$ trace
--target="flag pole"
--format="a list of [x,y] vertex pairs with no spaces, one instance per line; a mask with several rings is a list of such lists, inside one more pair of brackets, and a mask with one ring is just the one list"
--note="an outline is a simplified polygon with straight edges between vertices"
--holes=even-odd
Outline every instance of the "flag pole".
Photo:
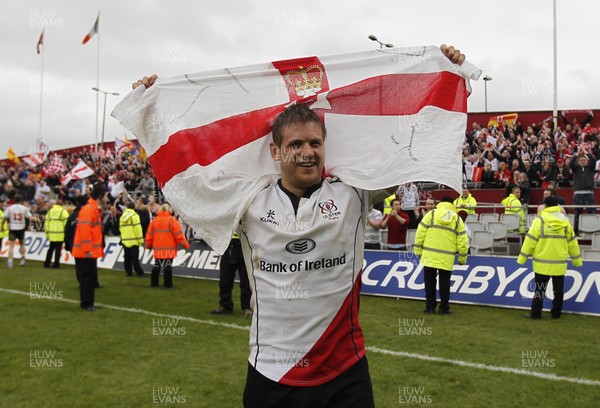
[[[38,138],[41,139],[42,135],[42,115],[43,99],[44,87],[43,89],[44,83],[44,62],[45,46],[42,46],[41,53],[41,70],[40,93],[39,117]],[[42,37],[44,34],[44,29],[43,32]]]
[[[99,21],[100,11],[97,17],[98,24],[97,41],[97,68],[96,89],[100,89],[99,81],[100,73],[100,36]],[[98,149],[98,143],[99,121],[99,92],[96,92],[96,118],[95,141],[95,151],[99,150]]]
[[557,109],[558,91],[557,87],[558,83],[557,74],[557,25],[556,0],[553,0],[553,118],[554,130],[556,131],[558,124],[558,114]]

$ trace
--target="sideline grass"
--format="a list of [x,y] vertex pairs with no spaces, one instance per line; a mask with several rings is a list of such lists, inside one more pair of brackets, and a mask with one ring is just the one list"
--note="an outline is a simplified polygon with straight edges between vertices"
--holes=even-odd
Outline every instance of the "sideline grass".
[[[181,320],[175,321],[132,312],[103,308],[94,313],[83,312],[76,303],[37,299],[0,291],[0,364],[0,407],[127,407],[183,405],[193,407],[240,407],[245,378],[248,331]],[[367,345],[385,349],[594,380],[600,380],[600,358],[597,352],[600,318],[567,314],[560,320],[531,321],[521,318],[524,311],[456,305],[452,316],[421,315],[422,302],[363,296],[361,300],[361,320],[366,336]],[[509,407],[534,406],[596,407],[600,396],[600,386],[569,383],[409,358],[368,352],[377,406]],[[100,280],[106,287],[95,292],[98,303],[245,326],[249,325],[236,304],[235,314],[216,317],[208,314],[218,300],[218,282],[174,277],[175,290],[149,289],[149,278],[126,278],[122,271],[100,271]],[[66,299],[79,299],[73,267],[64,266],[61,270],[43,269],[40,263],[30,261],[25,268],[6,269],[4,261],[0,261],[0,287],[27,292],[48,286]],[[62,365],[54,368],[33,368],[32,365]],[[237,286],[233,298],[240,299]]]

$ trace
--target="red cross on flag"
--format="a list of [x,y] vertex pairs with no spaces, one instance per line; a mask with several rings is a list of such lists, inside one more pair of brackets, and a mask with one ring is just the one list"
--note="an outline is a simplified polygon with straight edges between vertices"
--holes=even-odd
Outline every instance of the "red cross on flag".
[[128,95],[111,114],[126,128],[135,134],[146,151],[151,165],[167,199],[175,209],[218,252],[225,249],[247,203],[242,198],[249,200],[268,183],[277,179],[280,172],[278,164],[272,160],[269,151],[271,125],[276,116],[293,102],[308,103],[322,118],[327,128],[325,169],[327,173],[338,177],[347,184],[369,190],[381,189],[411,181],[433,181],[461,190],[461,151],[466,129],[466,100],[470,91],[469,79],[477,79],[482,72],[466,61],[460,68],[448,60],[437,46],[385,49],[324,57],[310,57],[232,68],[227,68],[169,78],[161,78],[150,88],[139,87]]
[[67,174],[62,177],[60,181],[62,185],[66,185],[73,179],[82,179],[94,174],[94,171],[82,160],[77,163],[77,164],[74,168],[70,170]]

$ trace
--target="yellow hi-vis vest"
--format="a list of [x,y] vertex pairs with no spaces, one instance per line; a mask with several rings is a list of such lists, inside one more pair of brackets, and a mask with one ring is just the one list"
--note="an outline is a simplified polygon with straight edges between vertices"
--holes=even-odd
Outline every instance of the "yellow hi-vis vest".
[[560,206],[553,206],[542,210],[534,220],[524,240],[517,262],[523,265],[529,256],[532,256],[534,272],[539,274],[553,276],[565,275],[569,256],[574,267],[582,266],[582,259],[577,239],[569,220],[561,211]]
[[474,197],[470,194],[466,197],[468,198],[462,198],[464,197],[460,196],[455,200],[454,201],[454,205],[456,208],[457,212],[462,210],[463,211],[464,211],[468,214],[475,214],[475,208],[462,208],[459,206],[464,205],[467,207],[475,207],[477,206],[477,202]]
[[384,203],[383,214],[390,214],[391,212],[391,205],[392,201],[397,197],[395,196],[397,195],[393,194],[384,199]]
[[47,212],[45,219],[44,229],[47,239],[51,242],[63,242],[65,235],[65,228],[69,215],[69,213],[60,205],[56,204]]
[[519,233],[525,233],[526,219],[525,211],[520,200],[515,196],[511,192],[511,194],[502,200],[501,204],[505,206],[505,214],[518,214],[520,219]]
[[4,212],[0,207],[0,239],[4,238],[4,237],[8,236],[9,231],[8,226],[8,222],[4,218]]
[[123,246],[129,248],[135,246],[139,246],[143,244],[143,234],[139,215],[132,209],[127,208],[120,218],[119,223],[119,229]]
[[462,264],[466,263],[469,246],[467,233],[462,219],[459,217],[453,204],[445,202],[440,202],[434,209],[426,213],[419,225],[416,234],[414,248],[414,253],[421,258],[421,263],[423,266],[441,269],[448,271],[452,271],[455,260],[455,256],[458,254],[458,263]]

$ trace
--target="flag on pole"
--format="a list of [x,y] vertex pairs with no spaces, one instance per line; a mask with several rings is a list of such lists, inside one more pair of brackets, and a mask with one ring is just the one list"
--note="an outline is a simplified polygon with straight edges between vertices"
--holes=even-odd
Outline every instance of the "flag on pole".
[[51,159],[49,164],[46,168],[46,172],[49,174],[61,174],[64,170],[64,165],[62,161],[62,157],[57,154],[54,154]]
[[60,180],[62,185],[68,184],[72,179],[82,179],[88,177],[95,172],[82,160],[80,160],[79,163],[64,176]]
[[38,54],[40,54],[41,51],[40,48],[44,43],[44,31],[46,30],[43,30],[40,36],[36,47],[37,53]]
[[37,142],[37,149],[38,153],[42,153],[43,155],[44,160],[46,160],[46,159],[49,154],[51,150],[49,145],[46,143],[44,139],[38,137]]
[[100,13],[98,13],[98,15],[93,27],[92,28],[89,33],[85,36],[82,42],[82,45],[86,44],[94,35],[98,33],[99,27],[99,17]]
[[247,205],[264,186],[278,178],[281,171],[269,152],[271,124],[274,118],[292,103],[307,103],[321,116],[327,129],[325,170],[327,174],[337,176],[348,185],[369,190],[381,189],[411,181],[429,181],[441,183],[461,192],[461,149],[465,138],[467,98],[470,91],[469,79],[477,79],[482,72],[466,61],[460,68],[448,60],[437,46],[378,50],[333,56],[302,58],[160,79],[150,88],[138,87],[115,108],[112,115],[136,136],[148,154],[148,159],[166,198],[178,213],[219,253],[223,252]]
[[20,162],[19,158],[12,147],[10,147],[7,152],[7,158],[15,164],[19,164]]
[[44,161],[44,154],[42,153],[36,153],[23,158],[24,162],[31,167],[36,167],[43,163]]

